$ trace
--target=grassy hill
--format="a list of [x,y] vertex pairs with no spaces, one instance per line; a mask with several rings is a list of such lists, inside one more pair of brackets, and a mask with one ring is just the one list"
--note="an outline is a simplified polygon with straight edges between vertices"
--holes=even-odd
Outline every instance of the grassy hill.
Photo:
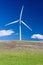
[[39,42],[35,42],[23,41],[0,41],[0,65],[43,65],[43,43]]

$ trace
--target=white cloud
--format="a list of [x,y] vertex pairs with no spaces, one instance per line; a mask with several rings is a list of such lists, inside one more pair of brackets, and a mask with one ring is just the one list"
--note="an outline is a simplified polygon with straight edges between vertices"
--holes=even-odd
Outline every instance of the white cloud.
[[31,38],[36,39],[43,39],[43,35],[39,34],[33,34],[31,37]]
[[0,30],[0,37],[5,36],[11,35],[15,32],[12,30]]

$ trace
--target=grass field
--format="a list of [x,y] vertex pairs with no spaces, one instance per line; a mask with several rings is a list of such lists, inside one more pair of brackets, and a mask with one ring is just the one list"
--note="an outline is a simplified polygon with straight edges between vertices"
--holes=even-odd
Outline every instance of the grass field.
[[43,43],[39,43],[31,42],[21,42],[17,41],[19,42],[15,41],[11,41],[13,42],[0,42],[0,65],[43,65]]

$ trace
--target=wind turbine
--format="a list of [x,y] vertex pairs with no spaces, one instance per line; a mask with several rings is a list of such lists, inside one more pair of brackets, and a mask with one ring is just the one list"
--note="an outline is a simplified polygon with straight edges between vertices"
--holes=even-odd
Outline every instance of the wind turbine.
[[31,32],[32,30],[27,24],[22,21],[22,15],[24,6],[23,5],[20,13],[20,18],[17,20],[12,22],[5,25],[6,26],[17,23],[18,21],[20,24],[19,28],[20,32],[20,41],[21,39],[21,23],[25,25]]

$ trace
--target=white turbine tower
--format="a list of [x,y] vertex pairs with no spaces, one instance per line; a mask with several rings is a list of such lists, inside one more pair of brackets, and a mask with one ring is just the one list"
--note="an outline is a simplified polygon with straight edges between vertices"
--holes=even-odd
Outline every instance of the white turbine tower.
[[19,20],[14,21],[5,25],[6,26],[17,23],[18,21],[20,24],[20,28],[19,26],[20,30],[19,28],[20,32],[20,41],[21,39],[21,23],[25,25],[26,27],[32,31],[32,30],[27,24],[22,21],[22,15],[24,6],[23,5],[20,13],[20,17]]

